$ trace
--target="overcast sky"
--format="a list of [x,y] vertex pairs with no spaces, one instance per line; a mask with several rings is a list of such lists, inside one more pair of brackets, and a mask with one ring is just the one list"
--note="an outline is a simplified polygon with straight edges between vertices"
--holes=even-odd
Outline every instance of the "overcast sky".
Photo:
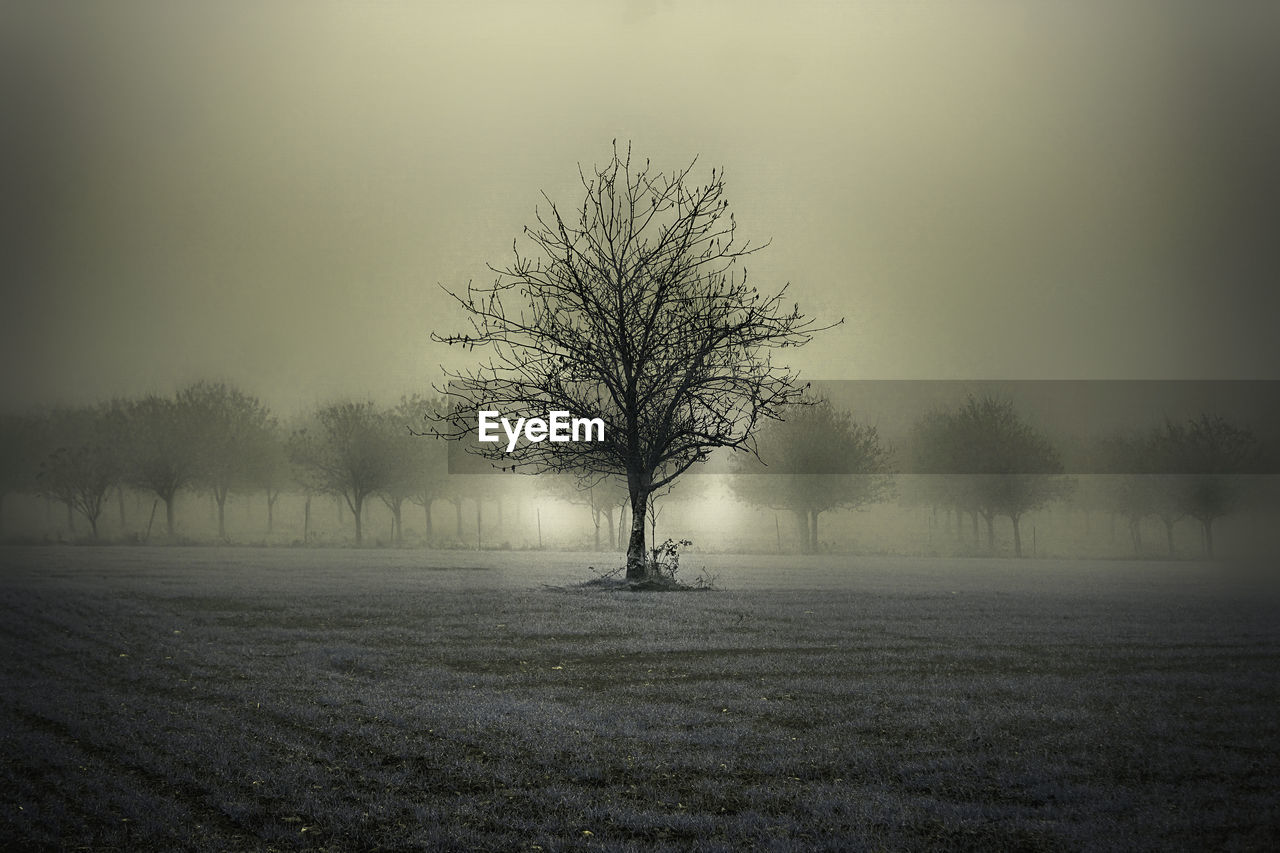
[[569,206],[582,200],[576,165],[606,161],[614,137],[663,168],[725,166],[728,196],[743,235],[773,242],[749,267],[762,289],[790,281],[802,308],[845,323],[793,357],[812,378],[1280,378],[1276,152],[1280,150],[1280,3],[1043,3],[170,3],[166,3],[6,4],[0,20],[5,266],[0,332],[4,401],[10,408],[172,389],[201,377],[233,382],[284,411],[342,395],[388,400],[424,387],[463,356],[429,341],[430,332],[460,326],[438,286],[488,281],[485,263],[503,261],[543,191]]

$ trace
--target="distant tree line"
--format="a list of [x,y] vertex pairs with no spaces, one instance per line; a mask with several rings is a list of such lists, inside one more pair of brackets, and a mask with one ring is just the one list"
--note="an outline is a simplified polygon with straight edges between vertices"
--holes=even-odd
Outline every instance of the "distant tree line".
[[267,531],[273,530],[276,501],[284,490],[306,494],[308,518],[312,494],[338,497],[351,510],[357,543],[363,542],[363,507],[369,499],[381,499],[392,513],[394,538],[400,541],[402,509],[406,501],[425,507],[429,533],[431,503],[465,486],[447,481],[446,453],[440,441],[410,433],[434,407],[434,401],[417,396],[404,398],[397,406],[383,409],[367,402],[338,402],[320,406],[284,425],[257,399],[229,385],[201,381],[168,396],[153,395],[80,407],[64,407],[33,415],[8,415],[0,419],[0,498],[17,493],[35,494],[65,505],[68,529],[75,530],[77,517],[88,525],[90,538],[97,539],[100,518],[111,494],[117,496],[124,527],[123,488],[153,495],[155,505],[164,505],[164,528],[169,537],[175,536],[175,507],[181,493],[208,493],[216,507],[218,536],[227,539],[225,504],[230,493],[266,495]]
[[[122,530],[126,528],[124,490],[153,496],[151,516],[133,525],[146,539],[160,523],[171,540],[176,534],[175,506],[182,494],[207,494],[216,513],[218,538],[228,540],[226,506],[229,495],[264,494],[267,532],[274,530],[277,499],[288,491],[304,498],[302,542],[312,541],[311,498],[328,495],[350,514],[356,544],[364,543],[366,507],[380,501],[392,518],[392,543],[402,543],[405,504],[422,508],[426,541],[436,539],[431,508],[440,500],[454,506],[457,539],[464,539],[463,501],[474,502],[477,545],[484,502],[496,503],[500,522],[502,507],[495,476],[449,476],[448,442],[422,432],[446,405],[440,398],[413,395],[388,408],[357,401],[329,402],[282,423],[260,400],[226,384],[199,381],[170,396],[154,395],[0,418],[0,533],[4,531],[4,498],[18,493],[38,495],[65,508],[67,528],[97,540],[103,515],[114,497]],[[1106,436],[1088,449],[1093,469],[1105,475],[1084,488],[1064,473],[1063,453],[1045,434],[1029,425],[1006,399],[972,398],[956,410],[931,412],[920,418],[907,438],[909,453],[901,457],[873,426],[819,398],[788,408],[757,431],[749,453],[738,453],[726,469],[731,492],[744,503],[789,513],[795,518],[800,551],[821,551],[819,517],[837,509],[863,509],[897,495],[903,503],[944,511],[961,536],[961,518],[970,517],[975,545],[983,527],[986,553],[995,553],[996,520],[1009,518],[1015,556],[1024,553],[1022,518],[1066,498],[1126,521],[1135,553],[1143,553],[1142,523],[1152,517],[1164,524],[1167,553],[1174,553],[1174,525],[1186,518],[1198,522],[1206,553],[1214,553],[1214,523],[1245,505],[1252,473],[1262,470],[1263,447],[1252,431],[1214,415]],[[623,477],[583,478],[567,474],[536,478],[545,495],[587,509],[593,524],[595,549],[628,547],[630,493]],[[682,487],[684,500],[700,500],[700,477]],[[895,477],[898,457],[917,476]]]
[[[1118,432],[1097,440],[1087,453],[1088,469],[1104,476],[1092,478],[1096,485],[1076,498],[1087,509],[1098,508],[1127,519],[1135,552],[1142,553],[1141,524],[1146,518],[1157,517],[1166,527],[1168,554],[1174,554],[1173,524],[1187,516],[1201,524],[1205,553],[1213,555],[1213,522],[1241,507],[1249,487],[1248,476],[1263,470],[1263,445],[1250,430],[1208,413],[1183,423],[1170,420],[1145,432]],[[959,520],[966,513],[972,518],[975,540],[980,518],[985,524],[988,551],[994,550],[994,523],[999,516],[1011,519],[1015,554],[1022,555],[1020,519],[1027,513],[1073,496],[1078,479],[1065,476],[1061,450],[1021,418],[1008,400],[970,398],[959,410],[930,413],[916,423],[912,437],[916,471],[920,473],[911,497],[916,503],[946,508]]]
[[1173,526],[1182,518],[1192,518],[1200,525],[1206,554],[1214,554],[1214,522],[1238,510],[1245,502],[1251,485],[1248,476],[1264,469],[1263,449],[1255,434],[1218,416],[1205,414],[1184,423],[1169,421],[1148,431],[1119,433],[1100,442],[1097,451],[1102,470],[1113,475],[1099,501],[1105,509],[1126,519],[1135,552],[1142,552],[1141,520],[1156,516],[1164,526],[1169,555],[1174,552]]
[[[855,421],[851,412],[837,410],[827,401],[818,399],[761,429],[752,455],[738,458],[731,484],[737,496],[749,503],[795,514],[802,551],[819,551],[818,519],[821,513],[839,508],[861,509],[897,494],[906,503],[948,512],[959,536],[963,516],[971,518],[974,542],[984,528],[986,553],[996,552],[996,520],[1008,518],[1016,557],[1024,554],[1022,518],[1074,496],[1078,478],[1066,476],[1062,452],[1047,435],[1027,422],[1008,399],[972,397],[957,409],[932,411],[917,420],[909,437],[911,478],[894,478],[894,451],[872,425]],[[1090,449],[1089,468],[1103,475],[1102,485],[1079,498],[1128,520],[1135,552],[1142,553],[1141,522],[1156,517],[1165,525],[1168,553],[1173,554],[1173,524],[1190,517],[1200,524],[1206,554],[1214,554],[1213,522],[1243,507],[1251,487],[1248,475],[1263,470],[1263,448],[1252,431],[1207,414],[1181,424],[1170,420],[1146,432],[1118,433],[1102,438]]]
[[964,406],[952,412],[933,412],[920,419],[914,427],[915,470],[925,476],[916,497],[932,505],[949,506],[957,515],[970,514],[976,532],[979,518],[985,523],[988,551],[995,548],[994,520],[999,517],[1010,518],[1016,556],[1022,556],[1021,517],[1069,494],[1074,483],[1064,476],[1061,455],[1048,438],[1024,421],[1009,401],[989,397],[977,399],[971,397]]
[[794,513],[803,552],[815,553],[820,550],[819,518],[822,513],[839,508],[857,509],[886,499],[893,493],[892,448],[880,438],[876,427],[855,421],[850,412],[837,410],[826,400],[814,400],[793,409],[784,420],[774,421],[762,429],[757,437],[753,454],[738,457],[734,469],[736,476],[730,481],[736,494],[748,503]]

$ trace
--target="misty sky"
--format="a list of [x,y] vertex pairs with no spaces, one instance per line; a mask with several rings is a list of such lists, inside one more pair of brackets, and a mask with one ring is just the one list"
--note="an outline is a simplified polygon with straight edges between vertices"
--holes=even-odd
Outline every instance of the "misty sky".
[[1277,215],[1280,138],[1280,5],[1273,3],[479,3],[170,3],[6,4],[0,16],[5,272],[0,339],[5,405],[18,407],[173,389],[198,377],[231,381],[285,411],[344,394],[388,401],[438,378],[438,364],[466,357],[428,340],[460,322],[437,286],[489,281],[486,262],[502,263],[543,191],[570,207],[582,200],[576,165],[606,161],[614,137],[667,170],[700,156],[700,174],[726,166],[728,197],[744,235],[774,243],[748,266],[762,288],[790,281],[802,308],[848,322],[793,357],[812,378],[1280,378]]

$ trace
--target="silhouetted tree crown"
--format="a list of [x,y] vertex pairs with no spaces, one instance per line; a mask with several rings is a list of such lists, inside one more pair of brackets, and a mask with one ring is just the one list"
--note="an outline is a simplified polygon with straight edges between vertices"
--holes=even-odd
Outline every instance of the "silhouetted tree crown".
[[89,522],[93,539],[98,538],[98,524],[109,489],[121,482],[126,470],[120,448],[125,439],[123,403],[115,402],[93,406],[54,410],[43,419],[42,430],[47,451],[40,461],[37,477],[38,492],[62,503],[67,507],[69,522],[73,512],[77,512]]
[[1049,439],[1024,421],[1009,401],[988,397],[978,399],[970,396],[965,405],[953,412],[933,412],[921,419],[913,431],[917,470],[935,477],[937,493],[956,506],[982,516],[987,523],[988,547],[994,549],[994,519],[1002,514],[1009,517],[1013,526],[1015,553],[1021,555],[1020,516],[1068,494],[1072,484],[1064,476],[1060,455]]
[[125,411],[127,441],[125,448],[126,479],[137,488],[154,493],[165,504],[167,534],[172,538],[175,534],[175,501],[179,491],[195,484],[202,475],[204,452],[200,444],[207,427],[201,413],[187,397],[171,398],[149,395],[128,404]]
[[893,489],[891,448],[882,441],[875,426],[856,422],[850,412],[837,410],[827,400],[819,400],[808,406],[797,406],[785,415],[786,419],[765,425],[756,436],[757,455],[738,458],[735,476],[730,481],[735,492],[748,503],[795,512],[805,550],[812,552],[818,550],[818,519],[821,512],[842,507],[856,508],[886,499]]
[[270,462],[271,444],[275,422],[268,410],[259,400],[235,387],[220,383],[201,381],[180,390],[176,396],[176,403],[182,409],[190,412],[198,427],[191,437],[198,462],[196,481],[211,492],[217,506],[219,538],[226,538],[225,506],[228,495],[234,490],[247,490],[256,488]]
[[1261,445],[1251,430],[1231,423],[1221,416],[1204,414],[1183,424],[1166,421],[1164,429],[1156,434],[1153,445],[1164,466],[1175,475],[1170,498],[1178,509],[1201,523],[1206,554],[1214,554],[1214,521],[1238,509],[1244,494],[1246,482],[1241,477],[1263,470],[1263,457]]
[[298,467],[299,479],[304,488],[341,497],[354,516],[356,544],[363,544],[363,514],[365,501],[394,482],[400,461],[396,455],[397,446],[390,439],[385,415],[369,402],[343,402],[322,406],[313,413],[310,424],[294,432],[289,439],[290,457]]

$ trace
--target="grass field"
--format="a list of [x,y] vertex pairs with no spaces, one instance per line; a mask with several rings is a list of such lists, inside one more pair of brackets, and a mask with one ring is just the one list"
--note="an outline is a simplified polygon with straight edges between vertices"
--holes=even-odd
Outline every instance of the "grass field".
[[0,550],[1,848],[63,850],[685,849],[1264,850],[1280,847],[1280,622],[1275,585],[1231,564],[695,556],[686,563],[719,574],[719,591],[678,594],[609,592],[571,587],[617,557],[539,553],[55,547]]

